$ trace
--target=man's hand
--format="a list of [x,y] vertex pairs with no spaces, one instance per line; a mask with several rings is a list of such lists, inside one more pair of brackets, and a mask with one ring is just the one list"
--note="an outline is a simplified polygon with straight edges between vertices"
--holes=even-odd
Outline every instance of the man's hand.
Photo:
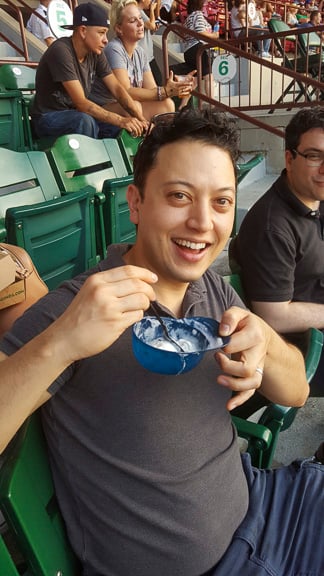
[[148,124],[146,121],[142,122],[136,118],[130,117],[121,117],[120,126],[128,131],[131,135],[135,137],[140,136],[147,131]]
[[146,269],[134,266],[128,265],[94,274],[89,277],[64,313],[48,330],[52,332],[51,337],[60,349],[60,353],[64,358],[64,362],[66,366],[77,360],[98,354],[115,342],[126,329],[142,318],[145,310],[150,306],[150,302],[156,298],[152,285],[157,281],[157,276]]
[[249,311],[236,307],[232,307],[223,314],[220,326],[220,336],[231,336],[230,342],[222,351],[216,353],[216,358],[224,374],[220,375],[217,380],[218,384],[225,386],[236,392],[235,396],[228,401],[227,407],[230,411],[248,400],[258,388],[271,401],[285,405],[300,406],[306,401],[309,392],[309,388],[306,380],[304,360],[299,350],[286,342],[267,324],[260,318]]

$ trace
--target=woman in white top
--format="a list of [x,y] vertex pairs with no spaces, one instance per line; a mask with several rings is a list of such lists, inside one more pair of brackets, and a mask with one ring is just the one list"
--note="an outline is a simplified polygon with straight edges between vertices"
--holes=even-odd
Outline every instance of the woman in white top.
[[[119,81],[126,89],[132,98],[141,102],[144,116],[149,122],[153,115],[175,111],[174,101],[169,97],[190,95],[193,85],[192,78],[182,82],[174,81],[172,72],[164,86],[157,86],[150,68],[147,56],[142,47],[137,44],[144,36],[144,24],[136,0],[118,0],[112,3],[110,15],[110,22],[116,34],[116,38],[109,42],[105,49],[105,53],[113,72]],[[122,113],[117,102],[109,102],[106,107],[115,112]]]

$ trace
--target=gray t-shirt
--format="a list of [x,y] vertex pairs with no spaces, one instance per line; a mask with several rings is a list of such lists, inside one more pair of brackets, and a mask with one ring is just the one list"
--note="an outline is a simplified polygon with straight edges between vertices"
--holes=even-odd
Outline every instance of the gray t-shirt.
[[59,38],[49,46],[43,55],[39,63],[36,74],[36,93],[31,112],[32,116],[38,115],[55,110],[60,110],[75,109],[73,102],[64,88],[63,82],[73,80],[77,80],[81,83],[86,97],[88,97],[95,77],[102,78],[112,73],[104,54],[97,55],[92,52],[86,55],[83,63],[79,62],[73,47],[72,41],[70,37]]
[[[108,43],[104,50],[107,59],[112,70],[117,69],[123,69],[127,71],[131,86],[134,87],[142,87],[143,81],[143,76],[145,72],[150,70],[148,59],[146,54],[142,47],[137,45],[131,58],[129,56],[123,44],[120,39],[116,37]],[[91,92],[90,99],[99,105],[103,105],[113,100],[111,93],[107,91],[107,89],[101,80],[97,78],[94,83]]]
[[[57,496],[64,516],[71,544],[82,563],[84,576],[189,576],[201,574],[216,564],[227,548],[236,529],[246,514],[248,503],[248,492],[234,431],[226,405],[230,391],[216,384],[219,367],[212,352],[206,353],[200,364],[190,372],[176,376],[154,374],[141,367],[132,354],[131,327],[108,349],[97,355],[75,363],[62,373],[49,389],[53,396],[42,408],[44,428],[49,448]],[[107,258],[95,268],[47,295],[19,319],[0,345],[2,351],[10,355],[61,314],[72,300],[90,273],[122,265],[126,245],[109,246]],[[203,315],[219,319],[225,309],[232,305],[244,306],[233,290],[214,271],[208,270],[201,279],[189,285],[183,304],[183,316]]]

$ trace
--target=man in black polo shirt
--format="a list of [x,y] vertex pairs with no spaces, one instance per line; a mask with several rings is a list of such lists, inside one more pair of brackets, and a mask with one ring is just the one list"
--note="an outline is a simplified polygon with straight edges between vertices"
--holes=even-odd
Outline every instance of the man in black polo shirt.
[[[306,331],[310,326],[324,330],[324,237],[323,233],[324,217],[324,109],[320,107],[299,110],[287,126],[285,140],[285,169],[270,189],[258,200],[245,217],[237,237],[232,244],[231,252],[241,269],[244,287],[253,311],[265,319],[274,329],[283,334],[288,334]],[[323,396],[324,386],[324,353],[311,386],[312,396]]]

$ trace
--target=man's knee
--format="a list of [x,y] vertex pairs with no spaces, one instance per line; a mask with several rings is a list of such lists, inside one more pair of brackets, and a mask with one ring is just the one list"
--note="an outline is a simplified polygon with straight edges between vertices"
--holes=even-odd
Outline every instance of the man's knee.
[[80,113],[79,126],[79,130],[78,128],[77,133],[85,135],[93,138],[97,138],[98,137],[99,129],[97,121],[91,116],[85,113]]

